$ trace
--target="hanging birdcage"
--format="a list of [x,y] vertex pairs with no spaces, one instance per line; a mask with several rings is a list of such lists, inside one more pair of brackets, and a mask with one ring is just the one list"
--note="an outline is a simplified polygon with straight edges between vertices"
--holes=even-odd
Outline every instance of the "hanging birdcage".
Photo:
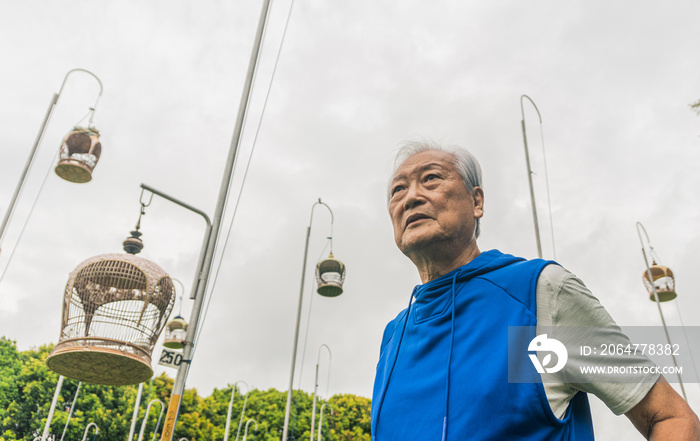
[[174,305],[175,291],[172,279],[157,264],[130,254],[106,254],[91,258],[83,262],[70,274],[64,295],[61,331],[58,343],[47,359],[48,367],[61,375],[89,383],[112,385],[138,384],[152,377],[151,354],[157,340]]
[[318,263],[316,269],[317,293],[326,297],[336,297],[343,293],[343,284],[346,272],[345,265],[334,258],[331,251],[328,258]]
[[654,290],[655,288],[659,301],[662,302],[671,301],[677,297],[677,293],[675,291],[675,281],[673,273],[670,268],[657,264],[655,261],[649,269],[653,280],[653,287],[652,285],[652,281],[649,280],[649,272],[645,270],[643,274],[643,280],[651,301],[656,301],[654,297]]
[[91,181],[92,177],[92,172],[100,158],[101,152],[101,144],[99,138],[99,132],[93,128],[86,128],[76,127],[64,137],[60,150],[59,161],[55,168],[56,174],[68,181],[76,183],[85,183]]
[[179,315],[166,324],[163,346],[172,349],[182,349],[184,345],[188,323]]

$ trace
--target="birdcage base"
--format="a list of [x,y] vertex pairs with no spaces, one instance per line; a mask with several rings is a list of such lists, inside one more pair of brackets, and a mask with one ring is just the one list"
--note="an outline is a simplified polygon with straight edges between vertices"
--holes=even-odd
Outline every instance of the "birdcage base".
[[56,174],[65,180],[75,183],[86,183],[91,181],[92,177],[91,169],[79,162],[68,159],[64,159],[58,163],[55,169]]
[[69,340],[59,343],[46,360],[48,367],[52,370],[63,376],[88,383],[117,386],[135,384],[149,380],[153,374],[150,364],[151,360],[148,355],[131,353],[135,348],[139,352],[145,352],[141,349],[130,345],[124,350],[86,345],[77,345]]
[[317,291],[318,294],[325,297],[336,297],[342,294],[343,290],[342,287],[332,283],[328,283],[324,284],[319,284]]
[[[674,291],[657,291],[657,294],[660,302],[665,302],[670,301],[676,298],[678,294]],[[649,297],[651,301],[655,302],[655,300],[652,292]]]
[[184,341],[180,339],[176,339],[170,340],[166,339],[163,343],[163,346],[170,349],[182,349],[184,346]]

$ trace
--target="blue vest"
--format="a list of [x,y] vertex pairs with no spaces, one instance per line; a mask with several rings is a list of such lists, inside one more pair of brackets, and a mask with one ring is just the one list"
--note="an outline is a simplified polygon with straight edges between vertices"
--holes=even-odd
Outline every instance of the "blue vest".
[[[374,386],[371,415],[372,441],[384,441],[543,440],[593,440],[593,431],[587,397],[582,391],[574,397],[563,419],[559,420],[552,412],[541,383],[508,383],[508,326],[530,326],[535,338],[536,314],[536,283],[542,269],[551,262],[540,260],[529,261],[492,250],[483,253],[466,265],[414,289],[412,304],[388,324],[384,333]],[[536,370],[526,357],[517,368]]]

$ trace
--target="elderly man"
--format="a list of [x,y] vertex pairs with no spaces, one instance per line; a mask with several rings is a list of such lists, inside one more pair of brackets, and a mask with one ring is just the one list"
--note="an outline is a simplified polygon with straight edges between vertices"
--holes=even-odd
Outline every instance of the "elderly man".
[[[485,214],[480,165],[470,153],[459,147],[446,148],[432,143],[412,143],[403,147],[397,156],[389,191],[389,210],[397,246],[416,266],[423,284],[415,287],[407,308],[388,324],[383,335],[372,400],[372,436],[374,441],[407,440],[593,440],[593,431],[586,392],[595,394],[616,414],[624,413],[645,437],[655,440],[700,440],[700,428],[696,415],[666,381],[657,374],[647,374],[634,383],[581,384],[529,382],[508,382],[508,327],[572,326],[613,327],[614,322],[600,304],[577,278],[556,264],[541,260],[529,261],[493,250],[481,253],[477,245],[480,218]],[[622,357],[618,362],[624,365],[653,364],[642,357]]]

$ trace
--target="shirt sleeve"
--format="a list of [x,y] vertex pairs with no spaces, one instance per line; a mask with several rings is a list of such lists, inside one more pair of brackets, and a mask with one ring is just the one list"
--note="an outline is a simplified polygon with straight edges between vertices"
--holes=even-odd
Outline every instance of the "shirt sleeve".
[[[538,336],[542,327],[586,327],[586,344],[592,347],[601,347],[601,345],[627,345],[631,343],[599,301],[577,277],[559,265],[548,265],[542,272],[537,284],[537,302]],[[603,401],[612,412],[619,415],[628,411],[641,401],[658,379],[659,374],[650,369],[649,373],[643,374],[634,382],[603,383],[599,382],[573,383],[564,381],[544,384],[546,394],[555,415],[560,418],[565,414],[569,402],[579,390],[593,394]],[[605,355],[600,352],[584,356],[578,351],[569,350],[567,363],[561,374],[561,378],[576,376],[570,369],[578,369],[583,365],[606,365],[614,361],[615,366],[626,367],[656,366],[653,362],[646,357],[638,354]]]

